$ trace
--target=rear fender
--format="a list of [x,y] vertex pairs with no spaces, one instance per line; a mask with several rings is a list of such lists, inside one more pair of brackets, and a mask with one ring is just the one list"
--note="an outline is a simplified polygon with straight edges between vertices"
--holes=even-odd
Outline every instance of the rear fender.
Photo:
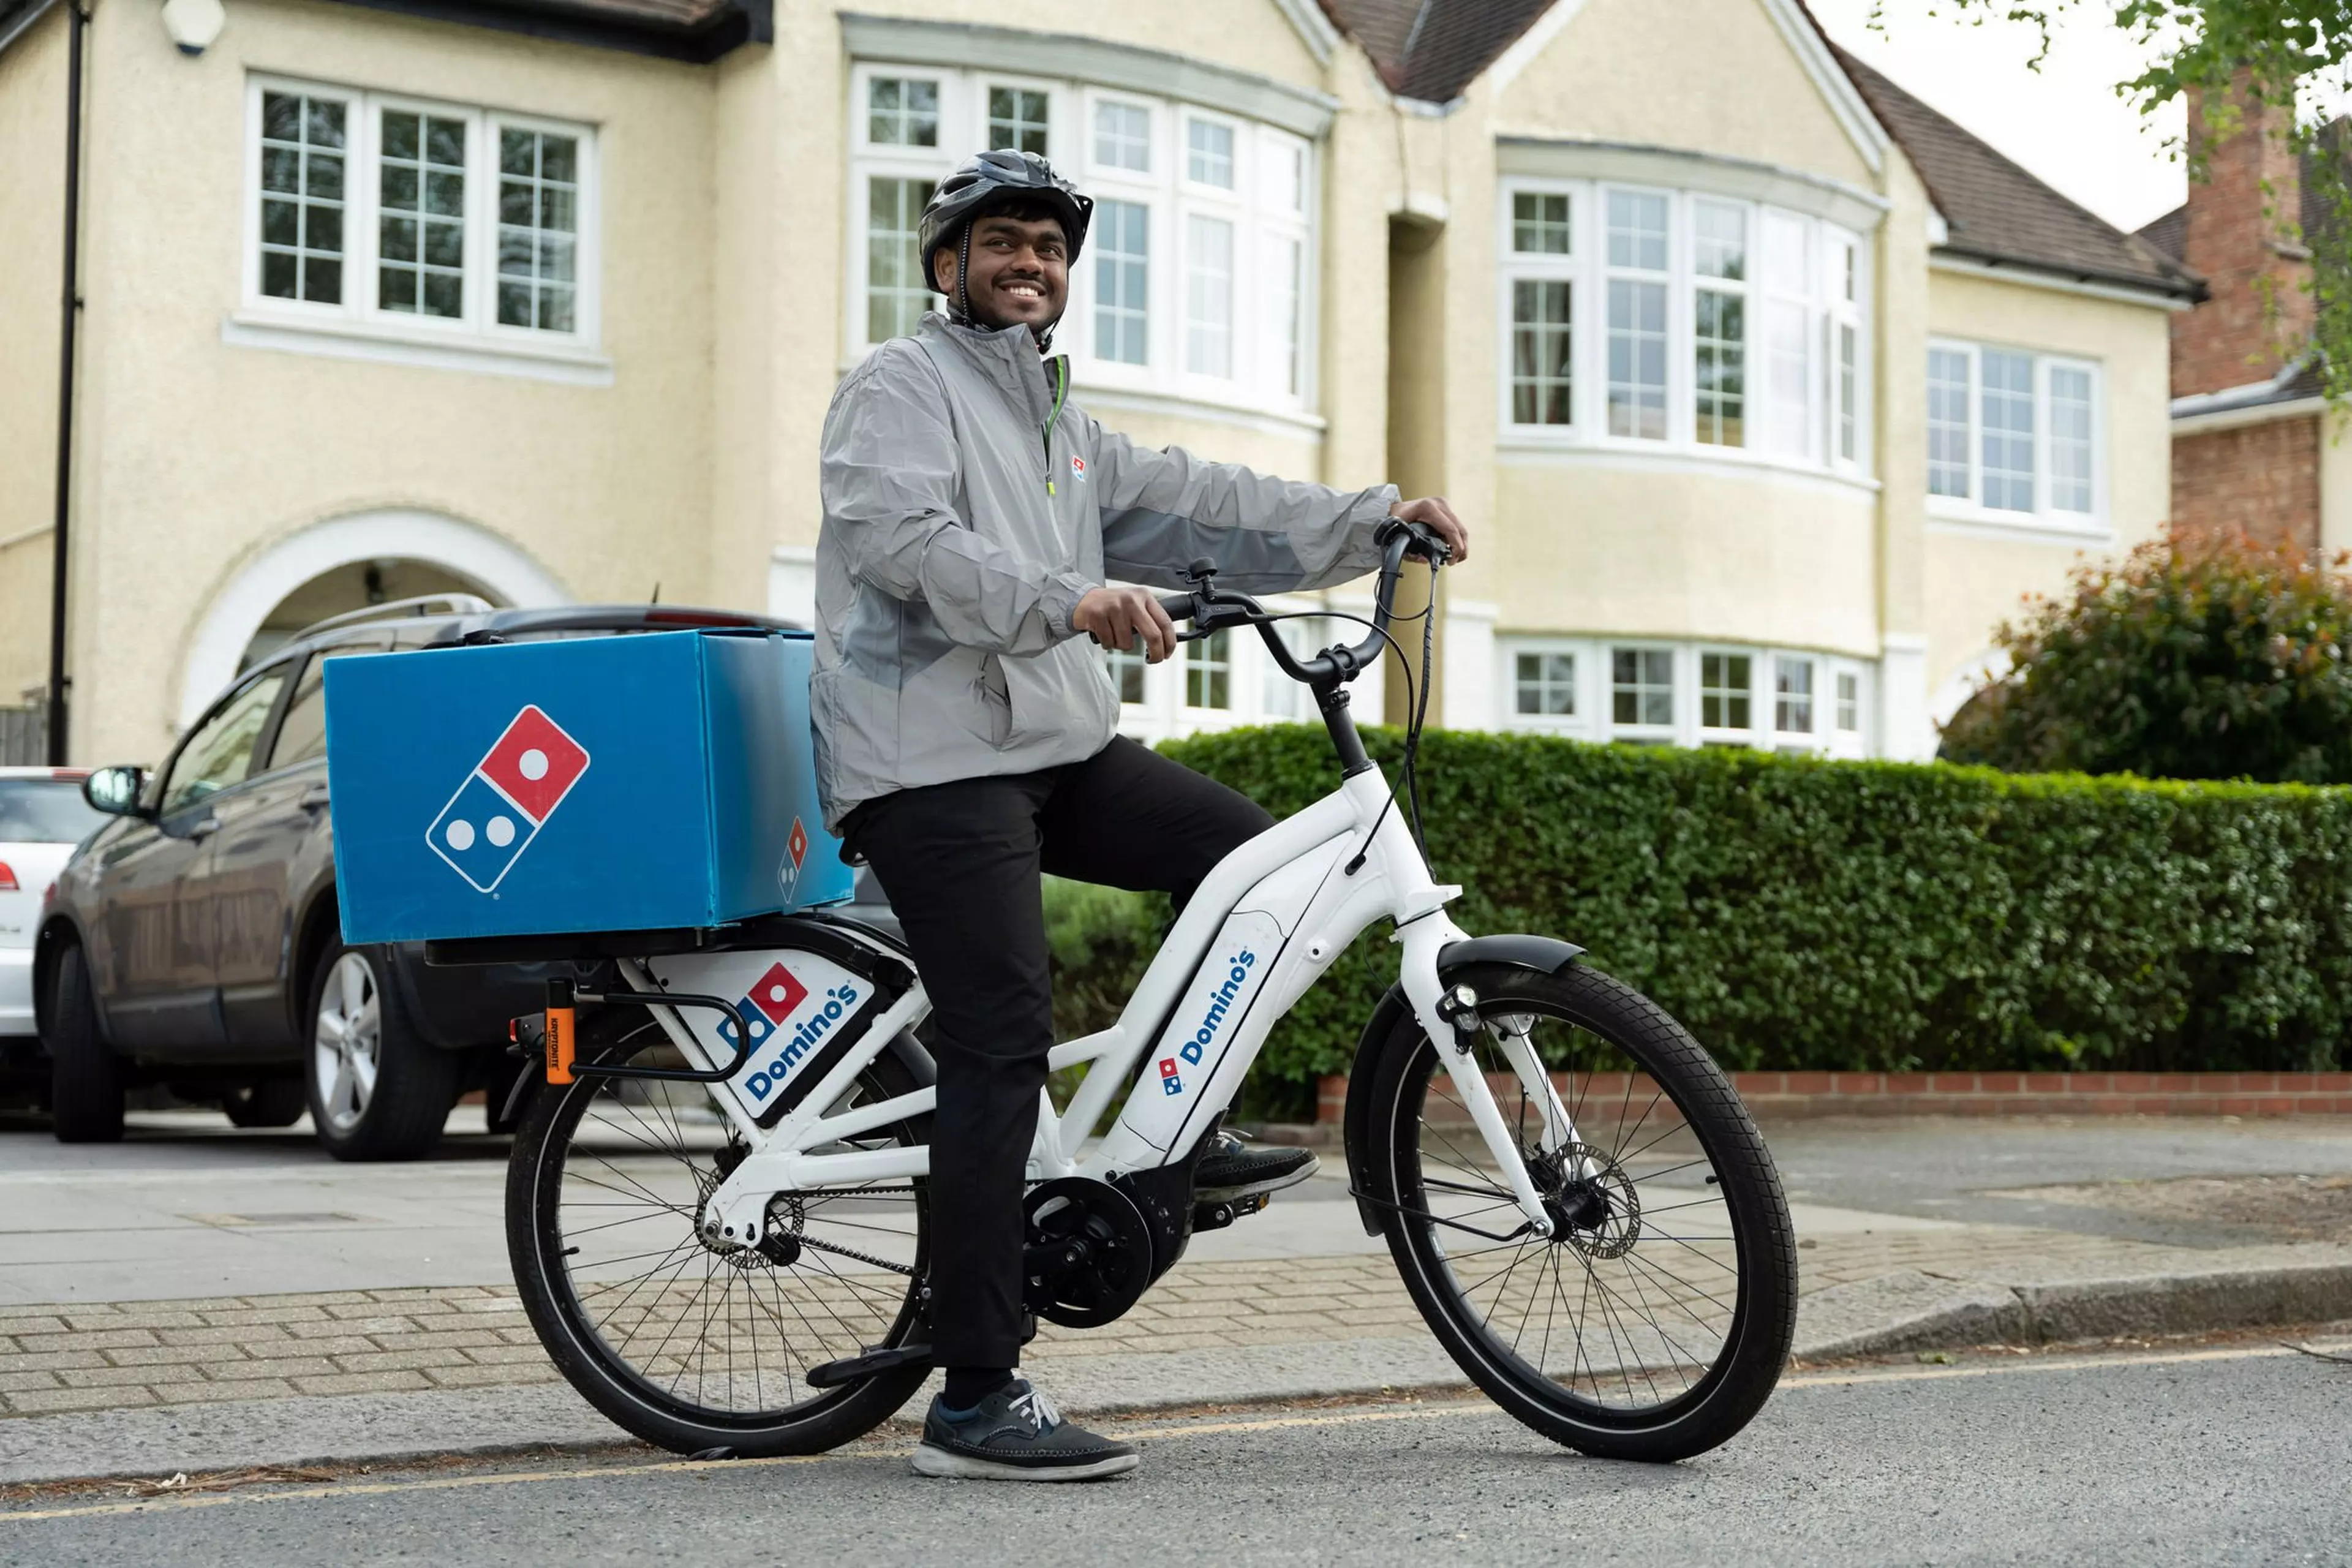
[[[1371,1086],[1381,1053],[1400,1027],[1412,1025],[1412,1008],[1400,987],[1391,986],[1381,999],[1361,1034],[1354,1056],[1343,1115],[1343,1142],[1353,1187],[1360,1187],[1367,1162],[1373,1095]],[[1437,965],[1441,980],[1450,982],[1455,974],[1478,967],[1500,966],[1556,974],[1578,960],[1585,950],[1558,939],[1518,933],[1475,937],[1449,944],[1440,951]],[[1367,1235],[1379,1235],[1382,1228],[1382,1211],[1360,1195],[1357,1198],[1360,1215]]]

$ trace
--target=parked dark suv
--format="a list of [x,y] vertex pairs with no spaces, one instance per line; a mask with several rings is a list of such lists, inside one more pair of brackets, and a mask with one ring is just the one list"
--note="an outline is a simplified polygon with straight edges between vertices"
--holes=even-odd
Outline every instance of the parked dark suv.
[[89,802],[113,818],[79,847],[41,913],[33,974],[39,1032],[50,1058],[50,1101],[57,1137],[70,1142],[120,1138],[128,1086],[160,1081],[185,1099],[219,1102],[237,1126],[289,1126],[309,1108],[320,1142],[340,1159],[404,1159],[430,1150],[457,1097],[484,1088],[494,1126],[518,1064],[504,1049],[507,1019],[542,1005],[549,967],[427,968],[419,944],[352,947],[341,941],[333,875],[321,667],[334,658],[457,645],[719,626],[784,627],[763,617],[712,610],[630,605],[503,611],[462,595],[381,605],[314,626],[236,680],[156,770],[101,768],[84,784]]

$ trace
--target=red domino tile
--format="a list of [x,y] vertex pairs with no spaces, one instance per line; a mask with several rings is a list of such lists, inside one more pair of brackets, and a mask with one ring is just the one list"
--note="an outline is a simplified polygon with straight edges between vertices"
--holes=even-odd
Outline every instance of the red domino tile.
[[536,822],[542,822],[589,766],[589,754],[536,705],[522,709],[481,763],[479,771]]
[[780,961],[763,973],[749,993],[749,999],[775,1024],[781,1025],[807,995],[806,988]]

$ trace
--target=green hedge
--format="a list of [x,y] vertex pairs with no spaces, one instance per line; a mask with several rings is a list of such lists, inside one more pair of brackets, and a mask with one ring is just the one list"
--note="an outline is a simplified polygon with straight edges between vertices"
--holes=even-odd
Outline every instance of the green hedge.
[[[1437,877],[1465,887],[1454,918],[1472,933],[1523,931],[1562,936],[1678,1016],[1727,1068],[1839,1069],[2330,1069],[2352,1054],[2352,789],[2005,774],[1978,768],[1828,762],[1752,752],[1598,746],[1546,737],[1433,731],[1422,746],[1424,818]],[[1303,1109],[1315,1076],[1345,1068],[1362,1022],[1395,971],[1384,925],[1367,932],[1278,1028],[1255,1076],[1259,1110]],[[1089,999],[1066,1022],[1099,1027],[1150,955],[1166,904],[1057,888],[1064,975]],[[1333,787],[1337,773],[1320,727],[1286,726],[1195,737],[1161,749],[1286,816]],[[1367,736],[1374,757],[1392,765],[1402,737],[1381,731]]]

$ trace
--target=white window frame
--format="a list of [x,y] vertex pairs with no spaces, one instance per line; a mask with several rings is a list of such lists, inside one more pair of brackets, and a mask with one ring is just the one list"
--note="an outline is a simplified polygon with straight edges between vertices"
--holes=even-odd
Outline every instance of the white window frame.
[[[1967,425],[1965,445],[1969,493],[1965,498],[1926,494],[1927,511],[1932,520],[1986,528],[2065,532],[2105,538],[2108,531],[2108,403],[2103,364],[2095,360],[2007,343],[1932,336],[1927,349],[1962,354],[1968,366]],[[1984,501],[1982,354],[1987,351],[2024,355],[2032,361],[2034,458],[2033,508],[2030,510],[1990,507]],[[2053,504],[2051,376],[2058,369],[2076,371],[2088,376],[2091,407],[2091,512],[2061,510]],[[1923,360],[1919,368],[1925,388],[1927,363]]]
[[[1587,448],[1836,475],[1868,484],[1874,467],[1874,248],[1866,237],[1808,213],[1717,192],[1611,180],[1511,175],[1498,181],[1494,230],[1498,278],[1494,319],[1497,342],[1496,413],[1501,440],[1518,447]],[[1608,418],[1609,282],[1614,276],[1665,284],[1667,301],[1665,438],[1611,435]],[[1523,280],[1566,281],[1571,285],[1571,422],[1562,425],[1517,423],[1512,394],[1514,284]],[[1744,446],[1726,447],[1696,441],[1696,289],[1722,288],[1746,295]],[[1778,453],[1764,443],[1771,410],[1767,305],[1801,300],[1806,314],[1805,439],[1801,453]],[[1664,197],[1668,203],[1668,268],[1663,273],[1627,271],[1608,264],[1607,201],[1612,191]],[[1696,272],[1696,211],[1701,201],[1745,209],[1748,263],[1743,281],[1727,285]],[[1513,249],[1513,200],[1519,195],[1566,195],[1570,204],[1570,255],[1520,253]],[[1846,460],[1838,450],[1837,327],[1843,323],[1856,331],[1855,456]],[[1802,279],[1767,278],[1767,218],[1806,225],[1809,262]],[[1843,247],[1853,247],[1856,298],[1843,299]]]
[[[1732,641],[1498,633],[1494,640],[1495,726],[1507,731],[1559,734],[1598,742],[1669,743],[1683,748],[1725,746],[1857,758],[1877,755],[1874,717],[1876,662],[1820,650]],[[1614,711],[1614,654],[1621,650],[1670,654],[1675,721],[1669,726],[1616,722]],[[1575,716],[1522,714],[1517,710],[1516,662],[1518,655],[1566,653],[1577,658]],[[1744,727],[1706,724],[1703,703],[1705,659],[1710,655],[1748,658],[1749,723]],[[1814,729],[1811,733],[1778,731],[1776,674],[1781,659],[1802,659],[1811,669]],[[1836,681],[1846,675],[1856,680],[1858,729],[1843,731],[1836,727]]]
[[[1320,155],[1318,144],[1274,127],[1182,100],[1073,80],[899,63],[879,58],[855,63],[851,75],[844,344],[851,363],[871,350],[866,318],[869,269],[866,240],[871,177],[939,180],[978,148],[987,124],[987,89],[1010,86],[1049,93],[1048,139],[1058,165],[1083,170],[1089,195],[1143,205],[1150,231],[1145,364],[1103,359],[1096,353],[1096,278],[1086,251],[1074,269],[1056,349],[1069,353],[1077,384],[1145,397],[1167,396],[1282,416],[1311,418],[1318,394]],[[1187,220],[1195,214],[1221,218],[1234,225],[1233,377],[1191,373],[1184,365]],[[912,78],[939,83],[940,130],[936,148],[870,143],[866,139],[867,93],[875,78]],[[1148,117],[1150,170],[1142,173],[1097,160],[1093,125],[1097,104],[1142,109]],[[1196,119],[1229,127],[1234,134],[1234,190],[1196,184],[1188,178],[1187,123]],[[1277,326],[1284,299],[1272,270],[1281,241],[1301,247],[1297,385],[1291,387]],[[1302,155],[1302,205],[1297,212],[1280,211],[1265,174],[1269,157],[1296,150]]]
[[[594,351],[601,338],[601,183],[595,127],[489,108],[257,72],[247,75],[239,325],[266,328],[309,328],[437,347],[556,354]],[[261,291],[261,117],[265,95],[273,91],[338,100],[346,105],[342,300],[337,303],[278,298]],[[454,319],[379,308],[382,114],[388,110],[463,121],[467,126],[464,311]],[[573,330],[568,332],[505,324],[497,321],[498,133],[507,128],[572,138],[576,144],[577,190]]]

